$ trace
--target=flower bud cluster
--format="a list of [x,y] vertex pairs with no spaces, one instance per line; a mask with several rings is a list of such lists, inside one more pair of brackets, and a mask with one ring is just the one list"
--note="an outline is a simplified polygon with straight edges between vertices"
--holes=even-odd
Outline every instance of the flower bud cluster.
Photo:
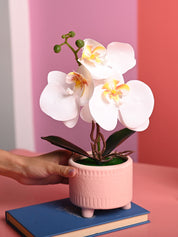
[[75,36],[75,32],[73,31],[68,32],[70,33],[64,34],[60,37],[65,40],[64,41],[64,42],[60,44],[56,44],[53,49],[54,49],[55,54],[56,53],[59,53],[61,50],[61,46],[63,46],[65,44],[71,49],[74,54],[78,64],[81,64],[78,61],[78,56],[77,54],[82,47],[84,47],[84,41],[80,39],[79,39],[75,41],[75,45],[77,46],[77,50],[76,50],[68,43],[68,39],[71,38],[73,38]]

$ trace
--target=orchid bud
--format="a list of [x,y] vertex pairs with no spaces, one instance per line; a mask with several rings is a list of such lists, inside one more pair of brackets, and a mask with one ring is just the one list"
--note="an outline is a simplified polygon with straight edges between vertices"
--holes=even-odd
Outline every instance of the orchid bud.
[[82,48],[84,45],[84,41],[79,39],[75,42],[75,43],[78,48]]
[[75,32],[74,31],[70,31],[69,34],[70,37],[74,37],[75,36]]
[[61,50],[61,46],[59,45],[55,45],[54,47],[54,51],[55,53],[59,53]]

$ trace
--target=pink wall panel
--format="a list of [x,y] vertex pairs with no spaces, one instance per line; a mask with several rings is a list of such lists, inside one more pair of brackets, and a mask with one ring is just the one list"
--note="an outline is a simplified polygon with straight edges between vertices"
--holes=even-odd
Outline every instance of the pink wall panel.
[[[62,52],[59,54],[53,54],[53,45],[61,41],[61,35],[71,30],[75,30],[76,34],[75,39],[93,38],[107,46],[107,44],[113,41],[127,42],[133,45],[136,52],[137,48],[137,0],[112,0],[108,1],[98,0],[83,1],[83,0],[68,1],[64,0],[37,0],[30,0],[29,3],[30,10],[31,34],[31,52],[32,69],[33,91],[34,114],[36,151],[45,152],[56,148],[39,139],[41,136],[54,135],[59,135],[77,144],[86,149],[90,149],[87,138],[88,139],[90,131],[90,125],[81,121],[72,129],[66,128],[62,123],[54,121],[41,112],[39,106],[39,96],[47,82],[47,75],[50,70],[60,70],[67,73],[77,68],[77,66],[70,51],[66,48],[62,48]],[[137,150],[137,137],[135,134],[123,147],[123,149],[130,149]],[[125,74],[126,79],[137,79],[137,69],[136,67]],[[137,152],[132,156],[136,159]],[[105,132],[106,137],[111,134],[106,132]]]
[[151,123],[149,128],[146,132],[139,135],[139,161],[144,162],[178,167],[178,108],[177,104],[178,98],[178,32],[178,1],[174,0],[168,1],[156,0],[138,0],[138,10],[138,60],[139,58],[138,78],[145,81],[146,83],[150,85],[153,90],[155,97],[155,108],[151,119]]

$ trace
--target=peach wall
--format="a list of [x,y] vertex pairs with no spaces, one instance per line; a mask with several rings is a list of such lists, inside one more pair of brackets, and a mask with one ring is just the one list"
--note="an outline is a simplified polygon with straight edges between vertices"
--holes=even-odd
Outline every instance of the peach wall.
[[[76,65],[74,61],[72,53],[67,48],[63,48],[60,54],[54,54],[52,49],[54,45],[62,40],[60,36],[68,31],[73,30],[76,32],[76,39],[93,38],[106,45],[113,41],[127,42],[133,45],[134,49],[137,50],[137,0],[112,0],[108,1],[98,0],[97,1],[93,0],[88,1],[78,0],[72,1],[60,0],[31,0],[29,1],[31,29],[31,52],[32,72],[33,94],[34,115],[35,137],[36,150],[39,152],[43,152],[51,150],[56,148],[39,139],[41,136],[54,135],[59,135],[77,144],[86,149],[90,149],[87,138],[88,139],[90,131],[90,125],[80,121],[75,128],[71,129],[65,127],[62,123],[54,121],[41,112],[39,106],[39,96],[47,82],[47,75],[50,70],[61,70],[67,73],[76,69]],[[123,147],[123,149],[130,149],[137,151],[137,135],[133,135]],[[126,74],[126,79],[137,79],[137,68],[134,68]],[[137,152],[133,155],[136,160]],[[111,133],[105,133],[107,137]]]
[[178,108],[177,104],[178,96],[178,28],[177,24],[178,22],[178,1],[176,0],[167,1],[157,0],[138,0],[138,58],[139,62],[138,79],[143,80],[150,85],[153,90],[155,97],[155,108],[151,120],[150,128],[146,132],[139,134],[139,161],[144,162],[178,167]]

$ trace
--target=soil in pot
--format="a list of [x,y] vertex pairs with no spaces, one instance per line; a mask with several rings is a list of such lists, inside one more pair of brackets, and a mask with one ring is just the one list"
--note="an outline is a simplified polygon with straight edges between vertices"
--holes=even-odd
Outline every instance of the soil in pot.
[[93,166],[107,166],[121,164],[127,161],[127,158],[125,157],[126,158],[122,157],[116,157],[111,160],[107,162],[100,162],[100,161],[89,158],[75,160],[76,163],[84,165]]

